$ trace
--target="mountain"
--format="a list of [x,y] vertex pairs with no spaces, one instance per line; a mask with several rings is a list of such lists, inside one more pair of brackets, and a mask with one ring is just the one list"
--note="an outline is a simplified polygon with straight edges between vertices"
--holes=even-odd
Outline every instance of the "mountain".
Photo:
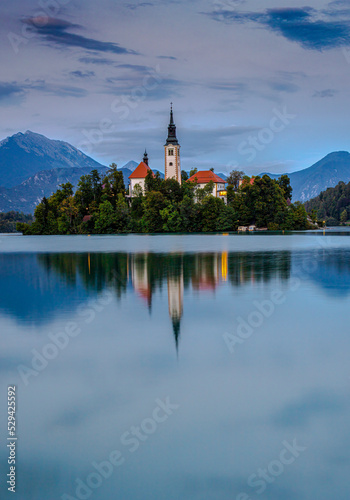
[[63,168],[87,168],[90,170],[103,167],[102,165],[80,151],[66,142],[49,139],[42,135],[28,131],[24,133],[19,133],[0,141],[0,186],[11,188],[19,184],[37,173],[42,171]]
[[327,225],[331,226],[335,226],[341,223],[347,223],[350,217],[350,182],[346,184],[341,182],[334,187],[333,187],[321,192],[318,196],[306,202],[305,207],[308,212],[316,210],[318,219],[326,221]]
[[[76,187],[82,175],[90,174],[91,167],[81,168],[71,167],[69,168],[57,168],[50,170],[43,170],[30,177],[20,184],[11,188],[0,187],[0,212],[17,211],[21,211],[25,213],[33,213],[36,206],[41,201],[44,196],[48,197],[56,191],[62,183],[70,182],[75,187]],[[121,170],[123,174],[126,187],[129,182],[128,176],[133,172],[129,169],[124,167]],[[96,169],[102,177],[107,173],[109,167],[98,167]]]
[[[305,202],[317,196],[320,192],[325,190],[329,187],[334,187],[341,181],[345,182],[350,182],[350,153],[343,151],[331,153],[319,161],[309,168],[288,174],[293,188],[293,201],[300,201]],[[278,178],[281,174],[268,174],[272,178]]]

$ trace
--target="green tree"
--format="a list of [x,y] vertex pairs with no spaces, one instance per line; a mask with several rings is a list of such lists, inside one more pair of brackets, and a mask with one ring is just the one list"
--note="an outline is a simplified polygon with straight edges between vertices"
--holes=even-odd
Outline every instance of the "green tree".
[[116,205],[119,194],[125,197],[125,186],[124,179],[122,171],[118,171],[116,163],[112,163],[108,172],[103,181],[103,187],[104,185],[103,192],[107,198],[112,204],[114,206]]
[[347,210],[345,209],[344,209],[340,216],[340,222],[345,225],[346,221],[347,223],[348,217]]
[[213,181],[209,181],[203,188],[197,188],[195,192],[195,195],[198,203],[202,203],[206,197],[211,196],[212,196],[213,191],[214,187],[214,183]]
[[183,170],[181,172],[181,177],[182,183],[186,182],[187,181],[189,177],[187,172]]
[[173,203],[169,203],[164,209],[160,210],[160,215],[162,219],[163,223],[163,230],[166,232],[180,232],[182,229],[182,219],[177,206],[172,204]]
[[290,183],[290,179],[287,175],[283,175],[277,180],[278,184],[281,188],[283,190],[285,199],[287,200],[287,199],[291,200],[292,198],[292,192],[293,190]]
[[145,180],[145,189],[146,193],[154,191],[161,191],[161,189],[163,181],[160,176],[160,174],[158,171],[155,175],[151,170],[147,173]]
[[163,228],[163,221],[160,215],[160,211],[166,207],[166,200],[163,194],[155,191],[151,191],[145,196],[144,201],[144,214],[142,218],[142,224],[143,232],[151,233],[155,233],[162,232]]
[[172,203],[176,203],[181,201],[183,196],[183,193],[180,185],[175,179],[171,178],[163,181],[161,185],[160,190],[162,192],[166,199],[167,199]]
[[211,232],[219,230],[219,222],[221,213],[225,210],[225,206],[224,201],[220,199],[213,196],[208,196],[203,199],[201,208],[202,228],[202,232]]
[[245,174],[243,171],[236,170],[232,170],[226,180],[226,181],[228,184],[228,186],[232,186],[235,191],[238,189],[239,185],[239,181],[242,180]]

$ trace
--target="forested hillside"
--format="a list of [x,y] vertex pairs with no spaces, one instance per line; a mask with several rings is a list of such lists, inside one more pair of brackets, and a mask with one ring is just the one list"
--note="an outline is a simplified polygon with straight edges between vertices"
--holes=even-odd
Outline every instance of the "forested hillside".
[[317,212],[317,218],[326,221],[327,225],[339,225],[340,223],[344,224],[350,219],[350,183],[346,184],[344,182],[340,182],[333,188],[329,188],[325,191],[321,192],[320,195],[305,203],[305,207],[308,213],[314,210]]

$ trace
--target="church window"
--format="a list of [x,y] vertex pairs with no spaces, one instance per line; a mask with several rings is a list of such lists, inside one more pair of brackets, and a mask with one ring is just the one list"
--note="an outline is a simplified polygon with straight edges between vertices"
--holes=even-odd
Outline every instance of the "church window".
[[175,155],[174,154],[174,150],[173,149],[169,149],[168,151],[168,155],[171,156]]

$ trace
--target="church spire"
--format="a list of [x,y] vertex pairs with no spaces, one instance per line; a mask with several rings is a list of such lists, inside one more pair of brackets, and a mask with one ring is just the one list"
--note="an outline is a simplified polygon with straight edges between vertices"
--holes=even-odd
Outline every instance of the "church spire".
[[146,149],[145,150],[144,156],[143,158],[143,162],[147,165],[149,165],[149,161],[148,156]]
[[168,135],[166,143],[166,145],[172,144],[170,145],[178,145],[178,141],[176,135],[176,126],[174,122],[173,111],[172,103],[171,102],[170,118],[170,122],[168,128]]

